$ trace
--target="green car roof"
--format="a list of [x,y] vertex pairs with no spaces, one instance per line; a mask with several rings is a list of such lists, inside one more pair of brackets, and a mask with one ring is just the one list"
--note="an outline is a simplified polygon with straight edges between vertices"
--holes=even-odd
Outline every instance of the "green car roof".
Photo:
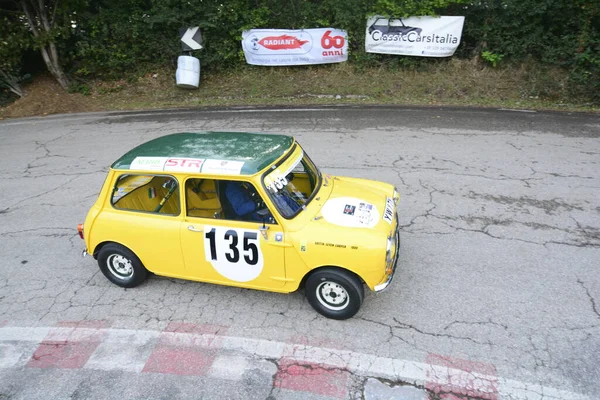
[[[144,169],[138,167],[138,161],[151,162],[158,160],[162,163],[162,167],[147,169],[158,170],[170,170],[165,167],[168,158],[188,158],[200,160],[201,166],[214,165],[214,163],[235,162],[241,175],[253,175],[271,164],[285,153],[294,143],[293,137],[281,135],[229,132],[199,132],[197,133],[177,133],[157,138],[140,145],[125,154],[112,164],[111,168],[124,170],[133,169]],[[201,172],[201,167],[195,172]]]

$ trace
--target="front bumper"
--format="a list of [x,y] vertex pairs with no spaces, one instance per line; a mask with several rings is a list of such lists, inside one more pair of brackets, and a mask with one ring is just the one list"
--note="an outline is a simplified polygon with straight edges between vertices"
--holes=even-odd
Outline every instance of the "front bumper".
[[400,250],[400,239],[399,224],[397,223],[395,235],[395,245],[396,249],[395,253],[392,267],[392,271],[384,282],[374,286],[374,291],[379,292],[383,291],[388,288],[392,281],[396,271]]

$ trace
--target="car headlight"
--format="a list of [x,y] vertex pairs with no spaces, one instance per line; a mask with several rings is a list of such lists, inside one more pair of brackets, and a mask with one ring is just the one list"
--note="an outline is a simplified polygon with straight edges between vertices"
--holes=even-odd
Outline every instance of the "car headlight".
[[394,188],[393,199],[395,204],[397,205],[400,198],[400,195],[397,188],[395,186]]
[[385,259],[386,273],[388,273],[387,269],[391,263],[392,259],[392,254],[391,252],[393,244],[393,238],[391,235],[387,237]]

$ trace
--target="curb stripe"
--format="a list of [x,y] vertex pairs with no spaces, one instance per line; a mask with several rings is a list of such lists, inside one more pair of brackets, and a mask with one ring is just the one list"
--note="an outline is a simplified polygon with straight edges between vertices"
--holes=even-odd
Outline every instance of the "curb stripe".
[[[418,386],[424,386],[428,384],[446,384],[449,376],[464,377],[468,375],[468,387],[462,388],[496,395],[500,398],[535,400],[559,399],[590,400],[587,396],[569,391],[473,372],[468,372],[458,369],[418,362],[384,357],[344,350],[286,343],[270,340],[208,334],[164,332],[144,330],[72,328],[34,327],[0,327],[0,342],[12,341],[25,342],[42,342],[51,331],[53,341],[63,340],[71,342],[88,341],[103,335],[103,342],[139,344],[163,339],[171,343],[216,350],[223,349],[244,352],[258,357],[277,360],[283,357],[298,363],[326,365],[348,371],[358,375],[403,381]],[[490,392],[490,382],[495,382],[494,391]],[[459,379],[459,384],[465,383]]]

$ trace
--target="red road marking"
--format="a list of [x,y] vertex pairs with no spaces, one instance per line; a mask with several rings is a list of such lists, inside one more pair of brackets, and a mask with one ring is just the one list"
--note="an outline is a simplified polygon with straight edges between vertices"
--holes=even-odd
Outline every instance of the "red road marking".
[[439,396],[440,400],[464,400],[464,397],[459,397],[453,394],[443,394]]
[[143,372],[152,372],[165,374],[186,375],[194,375],[198,376],[205,375],[214,361],[215,357],[215,352],[202,349],[198,349],[186,347],[178,347],[158,345],[148,360],[142,371]]
[[36,350],[26,366],[36,368],[82,368],[87,362],[100,343],[98,342],[42,342]]
[[5,326],[6,324],[7,326],[8,321],[6,320],[2,320],[4,321],[0,321],[0,328]]
[[26,365],[27,367],[40,368],[81,368],[85,365],[100,343],[102,339],[102,335],[93,332],[80,335],[78,329],[96,329],[107,326],[107,321],[65,321],[57,323],[59,327],[74,327],[73,332],[70,333],[66,339],[57,339],[55,331],[50,330],[46,338],[40,344]]
[[[456,372],[449,372],[447,376],[434,376],[432,371],[427,372],[428,377],[431,381],[426,382],[426,388],[437,394],[441,392],[440,398],[449,400],[460,399],[464,397],[475,397],[487,400],[498,400],[498,382],[496,369],[494,365],[485,363],[466,360],[444,356],[436,354],[429,354],[426,358],[426,363],[440,366],[448,368]],[[474,376],[474,374],[485,375],[493,378],[490,380],[483,380]]]
[[315,394],[337,398],[344,399],[348,396],[348,388],[350,376],[349,372],[333,368],[329,368],[325,365],[320,364],[302,363],[290,359],[282,358],[279,362],[279,369],[275,378],[274,386],[285,389],[308,392]]
[[[186,340],[182,337],[173,337],[162,334],[155,348],[145,365],[142,372],[151,372],[167,374],[186,375],[194,375],[196,376],[205,375],[212,365],[216,357],[217,350],[212,349],[204,349],[198,346],[195,339]],[[195,324],[180,322],[170,322],[163,332],[167,334],[176,333],[180,334],[201,335],[222,335],[227,331],[228,327],[219,325],[201,324]],[[216,338],[208,342],[215,343],[219,343]],[[220,344],[216,345],[220,348]]]

